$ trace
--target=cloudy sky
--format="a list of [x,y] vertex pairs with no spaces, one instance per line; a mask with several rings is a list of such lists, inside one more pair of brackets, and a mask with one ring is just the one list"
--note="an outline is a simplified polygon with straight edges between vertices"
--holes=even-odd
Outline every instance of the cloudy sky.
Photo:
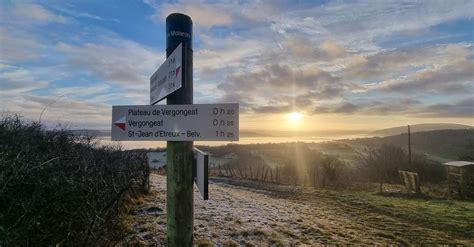
[[[149,78],[165,58],[165,18],[169,13],[180,12],[190,15],[194,23],[194,103],[240,102],[241,118],[241,129],[296,129],[308,130],[351,129],[376,129],[408,124],[442,122],[474,125],[474,1],[362,1],[175,1],[169,2],[153,0],[137,1],[0,1],[0,90],[1,110],[19,113],[25,117],[37,120],[46,106],[41,120],[52,126],[59,122],[68,124],[73,128],[110,129],[111,106],[121,104],[149,104]],[[290,122],[286,116],[291,112],[303,113],[303,121]]]

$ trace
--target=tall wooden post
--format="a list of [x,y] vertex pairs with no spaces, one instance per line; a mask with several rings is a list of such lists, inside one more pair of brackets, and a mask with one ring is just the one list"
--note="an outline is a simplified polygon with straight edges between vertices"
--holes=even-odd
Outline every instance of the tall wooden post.
[[[193,242],[193,141],[167,141],[167,148],[167,240],[168,246],[192,246]],[[166,18],[166,47],[167,58],[181,42],[184,48],[183,57],[183,87],[167,97],[167,105],[184,104],[193,104],[193,61],[192,38],[192,21],[190,17],[186,15],[178,13],[173,13]]]

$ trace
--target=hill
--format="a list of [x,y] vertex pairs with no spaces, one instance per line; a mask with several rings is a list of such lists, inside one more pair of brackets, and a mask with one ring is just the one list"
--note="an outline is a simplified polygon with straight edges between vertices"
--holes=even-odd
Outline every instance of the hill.
[[[413,151],[426,154],[430,156],[433,159],[441,162],[450,160],[467,159],[472,159],[474,152],[474,129],[459,129],[437,130],[412,133],[411,138],[411,142]],[[362,138],[347,140],[341,140],[342,142],[356,146],[375,146],[385,144],[393,144],[407,149],[408,145],[408,137],[407,133],[383,137]]]
[[[471,129],[474,127],[473,126],[457,124],[437,123],[429,123],[427,124],[422,124],[410,125],[411,133],[436,130],[455,129]],[[407,133],[407,126],[398,126],[400,127],[395,127],[378,130],[371,133],[372,135],[377,136],[383,137],[386,136],[399,135],[397,134]]]

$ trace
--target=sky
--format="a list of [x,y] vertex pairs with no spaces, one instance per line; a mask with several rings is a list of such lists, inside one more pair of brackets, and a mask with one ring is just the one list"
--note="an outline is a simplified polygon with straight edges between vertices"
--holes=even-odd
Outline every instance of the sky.
[[474,1],[298,1],[159,1],[155,0],[91,1],[0,1],[0,111],[18,113],[28,119],[40,120],[49,127],[60,123],[74,129],[110,129],[111,105],[149,104],[149,78],[165,59],[165,19],[170,13],[179,12],[187,14],[193,19],[194,59],[194,103],[240,103],[240,130],[366,130],[421,123],[456,123],[474,125]]

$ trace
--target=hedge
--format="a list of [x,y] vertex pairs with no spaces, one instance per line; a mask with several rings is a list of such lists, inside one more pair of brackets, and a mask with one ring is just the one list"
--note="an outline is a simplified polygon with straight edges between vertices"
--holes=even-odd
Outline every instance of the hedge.
[[3,115],[0,120],[0,246],[21,245],[43,246],[47,245],[86,246],[107,242],[106,231],[117,218],[121,200],[125,194],[140,194],[139,188],[147,187],[149,172],[146,157],[142,154],[124,151],[119,146],[100,146],[93,138],[73,135],[70,131],[62,129],[47,131],[38,123],[25,121],[17,116]]

